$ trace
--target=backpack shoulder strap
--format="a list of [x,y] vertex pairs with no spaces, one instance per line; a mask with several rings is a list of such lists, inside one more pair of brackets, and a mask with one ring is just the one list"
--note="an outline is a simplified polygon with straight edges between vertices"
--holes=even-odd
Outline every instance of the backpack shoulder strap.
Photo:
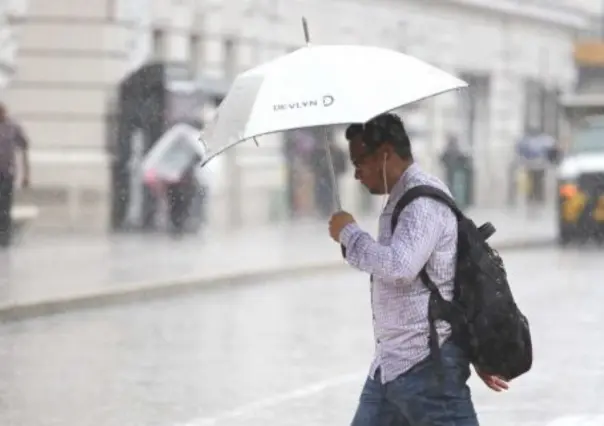
[[428,197],[436,200],[448,206],[455,214],[458,220],[463,217],[463,214],[450,196],[443,191],[433,186],[427,185],[418,185],[406,191],[396,204],[393,210],[391,220],[391,232],[393,233],[396,227],[400,215],[406,206],[410,204],[415,199],[421,197]]
[[[406,206],[410,204],[415,199],[421,197],[428,197],[436,200],[448,206],[455,214],[458,220],[463,217],[463,214],[450,196],[443,191],[431,185],[418,185],[406,191],[396,204],[393,210],[391,220],[391,232],[394,233],[400,215]],[[429,277],[424,266],[420,273],[420,277],[428,289],[433,293],[440,294],[436,286]]]

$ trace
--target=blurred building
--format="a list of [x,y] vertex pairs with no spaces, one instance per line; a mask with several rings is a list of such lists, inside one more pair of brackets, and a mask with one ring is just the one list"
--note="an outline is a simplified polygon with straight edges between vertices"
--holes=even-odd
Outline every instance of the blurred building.
[[[65,217],[65,206],[84,223],[98,223],[101,228],[105,227],[108,178],[105,125],[117,82],[140,64],[155,58],[188,62],[194,72],[214,77],[230,77],[239,71],[297,48],[304,42],[299,17],[308,17],[312,39],[319,43],[357,43],[387,46],[400,49],[460,75],[472,83],[472,89],[462,96],[449,95],[425,102],[409,116],[410,125],[418,135],[417,150],[422,162],[432,168],[448,133],[455,132],[470,148],[477,162],[477,201],[484,204],[499,203],[493,187],[500,185],[505,194],[506,170],[503,164],[511,158],[513,141],[520,136],[529,121],[547,122],[544,94],[569,89],[574,79],[572,51],[574,38],[594,25],[594,17],[576,2],[525,0],[413,0],[402,2],[383,0],[377,2],[304,0],[33,0],[12,2],[14,10],[28,10],[21,19],[4,27],[16,27],[19,43],[15,58],[15,75],[5,89],[4,97],[14,115],[22,121],[32,140],[33,194],[48,219]],[[280,152],[274,140],[253,153],[276,158]],[[0,43],[0,75],[4,65]]]
[[28,0],[5,0],[0,3],[0,88],[5,89],[13,76],[16,68],[16,56],[19,43],[19,24],[27,12]]

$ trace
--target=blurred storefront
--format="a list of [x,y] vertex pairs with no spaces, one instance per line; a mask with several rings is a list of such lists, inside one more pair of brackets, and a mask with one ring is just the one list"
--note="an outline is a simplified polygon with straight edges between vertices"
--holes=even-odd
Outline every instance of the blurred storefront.
[[[475,168],[474,200],[480,204],[499,204],[500,200],[490,189],[498,185],[506,186],[506,165],[513,153],[513,142],[523,133],[528,115],[550,130],[556,129],[554,93],[572,86],[574,75],[572,52],[574,35],[592,25],[591,18],[578,8],[561,8],[558,3],[515,2],[490,0],[433,2],[418,1],[369,3],[352,1],[343,3],[308,0],[293,2],[286,0],[233,2],[201,0],[174,2],[155,0],[52,0],[29,0],[28,17],[19,24],[20,49],[17,54],[18,70],[4,97],[10,108],[27,129],[32,141],[33,192],[49,206],[42,206],[41,216],[58,227],[61,220],[72,226],[107,228],[110,195],[109,158],[106,147],[111,100],[121,79],[143,64],[157,60],[187,63],[192,74],[227,81],[237,72],[291,51],[304,43],[299,17],[308,17],[313,42],[381,45],[399,49],[467,78],[473,89],[457,97],[452,95],[420,103],[411,113],[403,115],[418,136],[414,139],[418,162],[439,173],[438,157],[447,135],[453,133],[471,150]],[[248,207],[247,218],[238,217],[240,223],[258,223],[280,215],[274,213],[275,200],[285,197],[283,137],[259,137],[260,147],[243,145],[229,157],[229,195],[215,194],[225,200],[209,215],[222,222],[241,206]],[[341,179],[343,205],[368,205],[347,172]],[[550,58],[546,75],[541,57],[545,50]],[[70,216],[64,213],[68,199],[75,213]],[[229,205],[237,193],[243,198],[234,207]],[[341,136],[335,142],[345,149]]]

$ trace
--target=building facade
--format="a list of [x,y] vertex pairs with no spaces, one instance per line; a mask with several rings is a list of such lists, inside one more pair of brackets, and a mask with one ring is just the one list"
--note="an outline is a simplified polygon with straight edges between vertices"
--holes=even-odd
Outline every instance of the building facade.
[[0,2],[0,88],[5,89],[15,74],[16,66],[17,54],[20,38],[20,24],[26,16],[28,5],[28,0],[5,0]]
[[[73,218],[103,217],[107,209],[103,204],[109,185],[105,127],[117,83],[139,65],[154,58],[188,62],[196,74],[228,78],[242,70],[300,47],[304,40],[299,17],[307,17],[313,42],[380,45],[404,51],[466,78],[471,84],[471,89],[461,94],[449,94],[424,102],[408,114],[409,126],[417,132],[416,150],[419,160],[436,171],[438,155],[448,134],[457,134],[475,158],[478,203],[493,206],[501,203],[493,188],[507,185],[507,164],[512,156],[514,143],[528,125],[546,123],[543,94],[569,90],[575,80],[572,56],[574,39],[595,21],[587,10],[559,2],[496,0],[412,0],[404,2],[389,0],[239,0],[31,0],[19,3],[22,17],[14,25],[19,36],[18,49],[14,49],[15,74],[5,85],[3,96],[14,116],[21,121],[32,139],[33,184],[40,201],[46,192],[55,203],[57,215],[67,204]],[[273,140],[261,149],[276,156],[278,141]]]

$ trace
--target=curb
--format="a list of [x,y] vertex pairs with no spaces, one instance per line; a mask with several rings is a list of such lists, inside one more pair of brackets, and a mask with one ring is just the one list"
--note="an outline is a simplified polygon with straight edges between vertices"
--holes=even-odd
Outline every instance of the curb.
[[[144,283],[128,286],[128,288],[117,289],[36,302],[31,302],[0,306],[0,322],[11,322],[65,313],[78,310],[95,309],[105,307],[153,300],[179,296],[199,291],[281,279],[295,275],[299,276],[340,271],[347,265],[341,261],[330,260],[323,262],[317,262],[269,270],[252,271],[214,277],[190,277],[153,283]],[[522,250],[529,250],[552,246],[556,241],[552,238],[545,238],[496,244],[493,247],[499,251]]]

